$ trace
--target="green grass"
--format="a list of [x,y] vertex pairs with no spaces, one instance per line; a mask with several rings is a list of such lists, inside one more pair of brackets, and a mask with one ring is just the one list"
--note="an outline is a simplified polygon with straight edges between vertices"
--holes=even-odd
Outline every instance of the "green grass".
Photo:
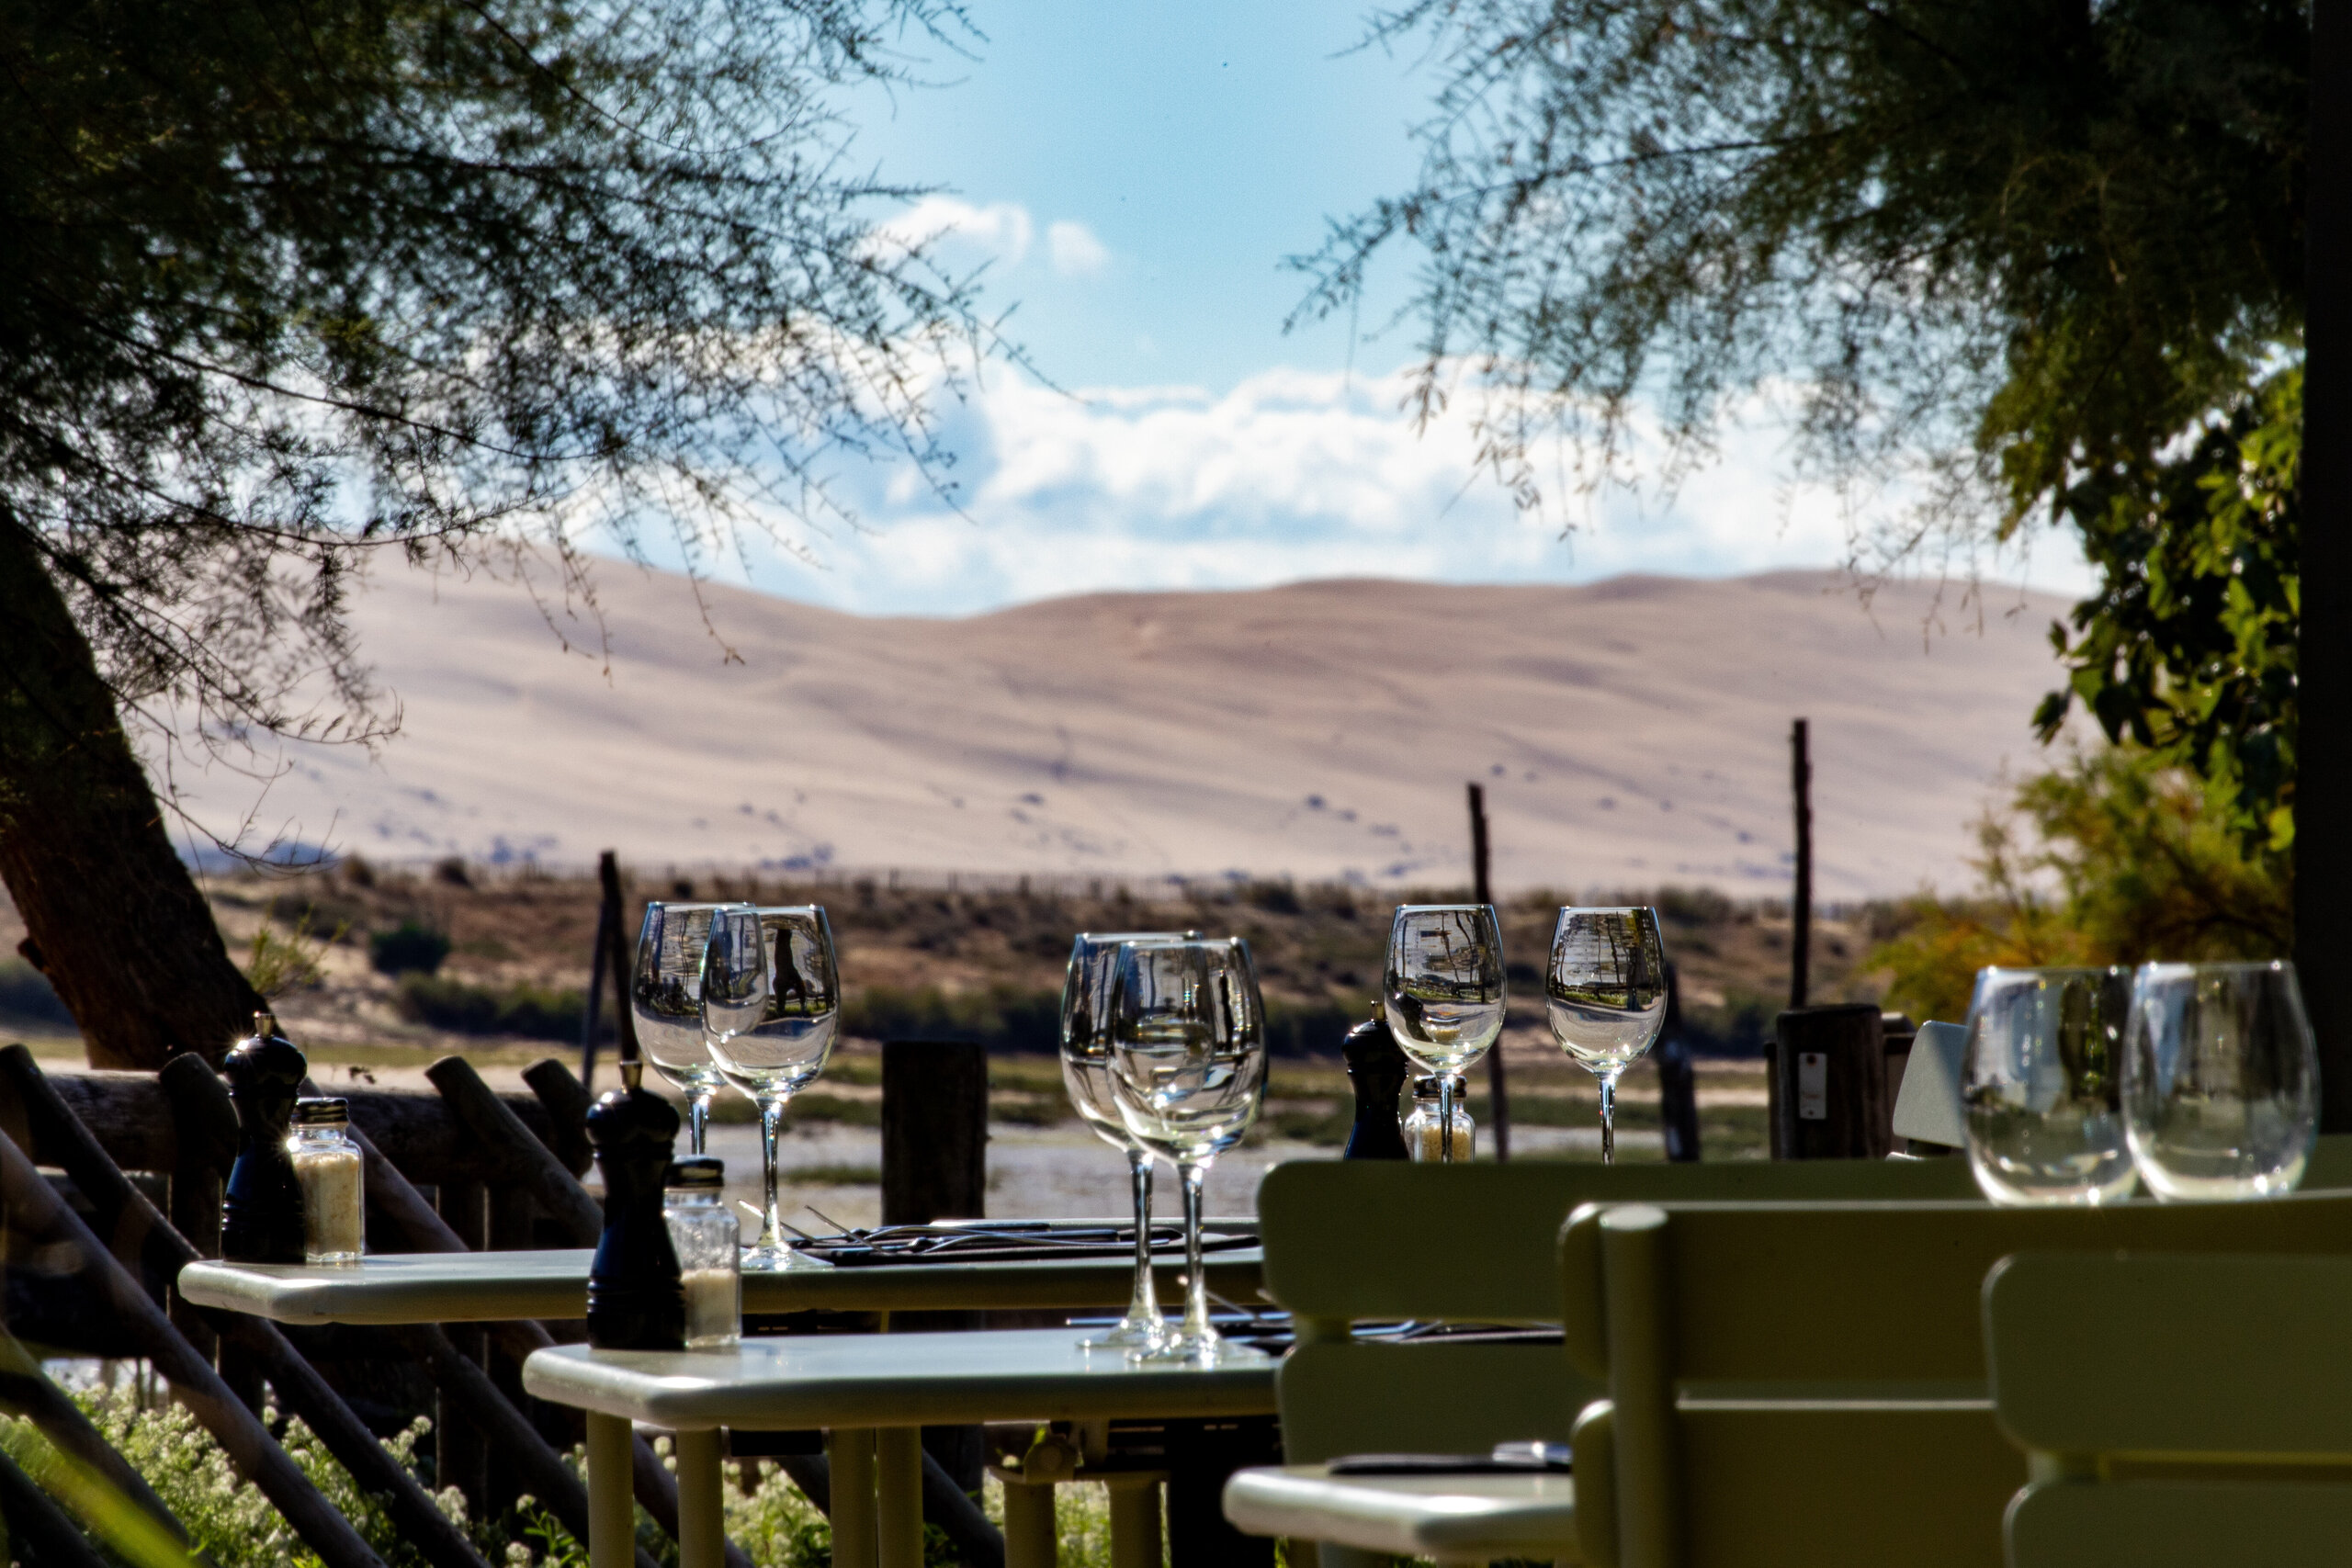
[[883,1176],[878,1166],[845,1163],[780,1167],[779,1179],[788,1184],[808,1186],[880,1186]]

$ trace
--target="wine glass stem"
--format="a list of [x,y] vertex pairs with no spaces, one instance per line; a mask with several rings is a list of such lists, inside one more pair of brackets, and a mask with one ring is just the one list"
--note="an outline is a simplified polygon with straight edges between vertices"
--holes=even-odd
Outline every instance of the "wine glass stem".
[[1213,1345],[1217,1337],[1210,1321],[1203,1257],[1202,1238],[1205,1163],[1180,1164],[1179,1169],[1183,1197],[1187,1275],[1187,1303],[1181,1337],[1186,1347],[1202,1351]]
[[1616,1079],[1614,1075],[1603,1074],[1599,1078],[1601,1133],[1601,1151],[1604,1164],[1613,1164],[1614,1155],[1613,1118]]
[[1136,1244],[1136,1270],[1130,1306],[1123,1327],[1159,1331],[1162,1325],[1151,1261],[1150,1216],[1152,1157],[1142,1150],[1129,1150]]
[[706,1153],[707,1127],[714,1092],[698,1092],[688,1095],[687,1102],[687,1122],[691,1154],[698,1157]]
[[764,1199],[762,1233],[755,1245],[760,1250],[770,1251],[781,1250],[785,1246],[780,1215],[778,1190],[778,1142],[785,1100],[762,1100],[760,1104]]
[[1439,1074],[1440,1107],[1440,1156],[1442,1164],[1454,1161],[1453,1133],[1453,1076],[1450,1072]]

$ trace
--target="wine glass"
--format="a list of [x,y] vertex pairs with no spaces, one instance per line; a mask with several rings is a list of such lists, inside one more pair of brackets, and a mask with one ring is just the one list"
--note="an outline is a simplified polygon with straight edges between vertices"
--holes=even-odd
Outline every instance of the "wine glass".
[[2120,1201],[2132,1192],[2136,1177],[2125,1134],[2121,1091],[2122,1033],[2131,1001],[2131,976],[2120,967],[1986,968],[1979,971],[1969,1011],[1962,1088],[1966,1112],[1969,1158],[1980,1189],[1995,1203],[2093,1205]]
[[746,907],[717,903],[650,902],[646,907],[630,990],[639,1047],[660,1074],[685,1094],[691,1155],[704,1155],[709,1107],[726,1081],[707,1050],[701,999],[701,965],[713,914],[723,908]]
[[1384,979],[1384,1003],[1387,1021],[1402,1050],[1424,1073],[1440,1078],[1440,1150],[1442,1160],[1452,1161],[1455,1078],[1484,1055],[1500,1034],[1506,1013],[1506,982],[1498,923],[1492,905],[1399,906],[1395,913]]
[[703,967],[702,1002],[710,1055],[726,1079],[758,1105],[761,1116],[764,1201],[761,1235],[746,1250],[744,1268],[758,1270],[824,1267],[795,1251],[785,1239],[778,1202],[777,1147],[783,1112],[790,1099],[822,1072],[837,1033],[841,997],[834,944],[825,910],[820,906],[735,907],[718,909],[711,920]]
[[1600,1089],[1603,1161],[1614,1163],[1614,1088],[1623,1069],[1653,1045],[1665,1021],[1668,994],[1667,969],[1658,919],[1654,908],[1634,907],[1600,908],[1563,907],[1555,927],[1546,976],[1547,1016],[1554,1036],[1567,1055],[1596,1076]]
[[2316,1133],[2318,1075],[2314,1042],[2291,963],[2143,964],[2135,974],[2124,1049],[2122,1098],[2128,1142],[2141,1176],[2158,1199],[2233,1199],[2286,1192],[2301,1182]]
[[1170,932],[1080,933],[1075,941],[1068,966],[1061,1010],[1060,1055],[1062,1074],[1071,1101],[1085,1124],[1129,1158],[1136,1252],[1135,1279],[1128,1313],[1113,1329],[1080,1343],[1086,1348],[1150,1348],[1165,1336],[1165,1324],[1157,1301],[1150,1243],[1151,1156],[1122,1121],[1112,1088],[1110,1005],[1121,945],[1129,942],[1184,940],[1182,933]]
[[1201,1236],[1204,1176],[1217,1155],[1242,1139],[1263,1101],[1267,1063],[1263,1015],[1259,987],[1246,942],[1229,939],[1129,942],[1120,945],[1110,1000],[1111,1084],[1120,1116],[1138,1144],[1178,1168],[1183,1196],[1188,1284],[1186,1311],[1181,1325],[1157,1346],[1129,1351],[1132,1358],[1207,1366],[1259,1354],[1223,1345],[1209,1318]]

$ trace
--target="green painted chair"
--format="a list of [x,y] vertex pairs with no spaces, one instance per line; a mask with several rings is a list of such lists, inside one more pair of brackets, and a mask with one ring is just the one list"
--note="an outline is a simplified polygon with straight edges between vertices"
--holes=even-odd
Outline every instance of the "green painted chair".
[[2027,1455],[2032,1481],[2009,1506],[2006,1527],[2009,1568],[2295,1568],[2352,1557],[2352,1258],[2332,1257],[2103,1256],[2026,1253],[1998,1264],[1984,1285],[1984,1322],[1998,1425]]
[[1586,1562],[1635,1568],[1820,1568],[1837,1564],[1988,1568],[2001,1561],[2001,1511],[2026,1480],[2026,1463],[1994,1424],[1979,1305],[1984,1276],[2001,1258],[2021,1250],[2137,1249],[2281,1254],[2352,1252],[2352,1192],[2316,1192],[2240,1204],[2127,1204],[2103,1210],[1998,1209],[1981,1203],[1673,1203],[1583,1207],[1562,1231],[1564,1332],[1570,1361],[1609,1388],[1607,1400],[1586,1408],[1575,1433],[1578,1538]]
[[1300,1340],[1277,1372],[1287,1466],[1240,1473],[1227,1491],[1227,1513],[1240,1529],[1385,1553],[1480,1556],[1574,1554],[1569,1486],[1517,1477],[1435,1484],[1419,1478],[1329,1478],[1320,1462],[1342,1454],[1385,1451],[1483,1453],[1502,1440],[1569,1440],[1578,1410],[1602,1388],[1569,1366],[1556,1345],[1363,1344],[1349,1339],[1351,1323],[1396,1319],[1552,1325],[1560,1317],[1556,1245],[1563,1220],[1581,1203],[1597,1201],[1962,1198],[1975,1191],[1964,1161],[1949,1160],[1602,1166],[1535,1161],[1443,1167],[1380,1162],[1290,1162],[1269,1172],[1258,1199],[1266,1293],[1296,1315]]

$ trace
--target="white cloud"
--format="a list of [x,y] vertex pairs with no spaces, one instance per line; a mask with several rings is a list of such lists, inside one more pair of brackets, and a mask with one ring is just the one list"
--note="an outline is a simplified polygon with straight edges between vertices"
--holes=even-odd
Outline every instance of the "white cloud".
[[1085,223],[1066,220],[1052,222],[1047,228],[1047,245],[1054,271],[1064,276],[1085,276],[1099,273],[1110,261],[1110,252]]
[[1029,211],[1019,204],[999,202],[981,207],[948,196],[930,196],[878,226],[876,236],[883,242],[909,249],[919,244],[963,243],[976,248],[1007,265],[1018,265],[1026,256],[1033,243],[1035,226]]
[[[1847,516],[1832,493],[1786,483],[1785,434],[1763,423],[1725,435],[1720,462],[1693,473],[1671,498],[1604,494],[1563,538],[1560,519],[1525,515],[1475,464],[1476,440],[1464,419],[1449,415],[1419,431],[1402,407],[1408,379],[1270,368],[1221,395],[1184,386],[1091,389],[1069,396],[998,367],[967,404],[947,408],[944,434],[956,454],[961,514],[906,470],[871,476],[858,502],[868,529],[813,541],[823,570],[779,555],[758,561],[752,579],[770,590],[873,613],[962,614],[1057,594],[1118,589],[1258,586],[1301,579],[1372,576],[1451,581],[1584,581],[1634,571],[1707,576],[1836,564],[1848,553]],[[2047,539],[2036,558],[1986,562],[1988,573],[2060,592],[2079,591],[2089,580],[2077,554]]]

